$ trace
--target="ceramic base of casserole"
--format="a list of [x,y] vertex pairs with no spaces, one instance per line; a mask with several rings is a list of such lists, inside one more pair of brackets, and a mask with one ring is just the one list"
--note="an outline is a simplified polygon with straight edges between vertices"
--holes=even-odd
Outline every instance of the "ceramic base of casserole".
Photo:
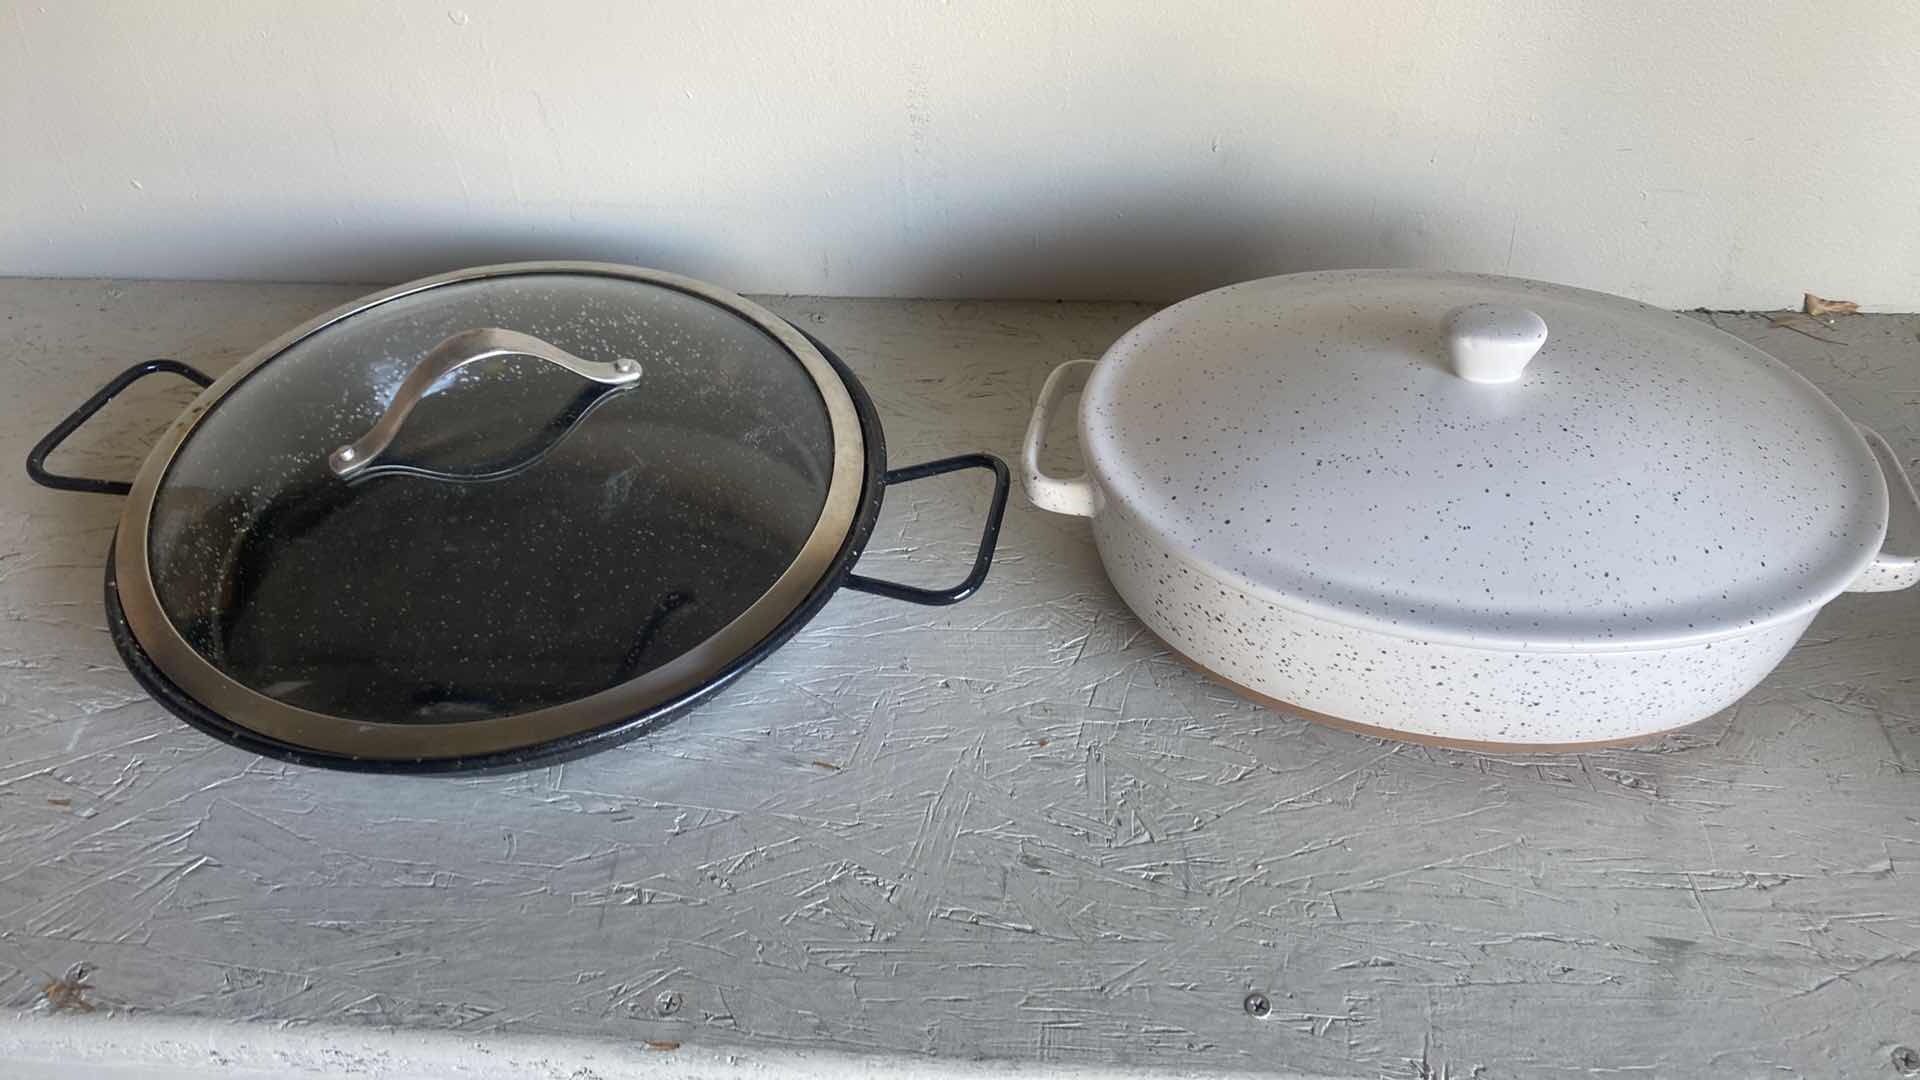
[[1304,718],[1316,723],[1357,734],[1439,748],[1487,753],[1563,752],[1627,747],[1651,742],[1692,725],[1621,738],[1567,743],[1519,743],[1450,738],[1382,727],[1314,711],[1253,690],[1207,667],[1175,648],[1163,638],[1149,630],[1162,647],[1187,667],[1251,700],[1276,711]]

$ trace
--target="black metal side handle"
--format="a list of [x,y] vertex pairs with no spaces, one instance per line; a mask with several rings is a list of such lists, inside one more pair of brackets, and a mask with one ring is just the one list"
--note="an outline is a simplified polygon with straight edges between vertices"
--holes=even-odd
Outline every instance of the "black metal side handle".
[[974,452],[886,472],[883,483],[888,487],[924,478],[971,468],[987,469],[994,473],[995,485],[986,521],[971,571],[960,584],[944,589],[931,589],[881,580],[850,573],[845,580],[846,587],[862,592],[929,606],[942,606],[957,603],[976,592],[988,575],[1005,511],[1010,486],[1009,469],[1002,460],[991,454]]
[[189,365],[170,359],[153,359],[134,365],[114,378],[60,422],[30,449],[27,461],[27,474],[36,483],[48,488],[95,493],[125,495],[132,489],[129,482],[76,477],[49,472],[44,465],[49,454],[116,396],[133,383],[149,375],[162,373],[180,375],[204,389],[212,383],[213,379]]

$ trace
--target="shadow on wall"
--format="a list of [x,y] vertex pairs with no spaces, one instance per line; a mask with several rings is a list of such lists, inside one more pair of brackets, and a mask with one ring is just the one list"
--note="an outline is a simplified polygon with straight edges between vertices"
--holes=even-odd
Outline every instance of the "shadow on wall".
[[[1481,228],[1460,218],[1459,191],[1435,191],[1425,176],[1384,174],[1378,161],[1328,171],[1326,158],[1341,154],[1332,133],[1316,133],[1293,175],[1283,166],[1292,145],[1223,146],[1195,132],[1193,155],[1175,161],[1137,161],[1109,137],[1087,145],[1046,146],[1048,133],[1020,121],[1033,107],[1024,87],[1002,87],[996,100],[968,106],[1004,118],[1009,138],[990,155],[929,158],[917,130],[899,145],[824,148],[812,161],[770,162],[764,181],[701,198],[682,192],[658,192],[638,176],[629,202],[527,197],[501,204],[465,200],[457,189],[427,200],[415,189],[387,201],[342,206],[273,201],[271,192],[240,206],[177,205],[165,221],[127,220],[117,232],[95,222],[101,248],[133,236],[142,248],[181,251],[186,276],[247,279],[390,282],[472,265],[535,259],[591,259],[653,266],[715,281],[744,292],[818,291],[834,295],[926,297],[1173,300],[1233,281],[1300,270],[1412,265],[1503,271]],[[508,168],[497,146],[453,146],[464,167]],[[1302,94],[1289,107],[1303,116],[1355,112]],[[1299,124],[1275,123],[1274,130],[1300,141]],[[1362,126],[1392,128],[1384,115]],[[110,249],[91,257],[111,266]]]
[[[1163,196],[1106,196],[1037,216],[1017,200],[987,223],[950,235],[921,253],[901,279],[905,295],[1044,296],[1080,299],[1174,300],[1236,281],[1300,270],[1342,268],[1351,265],[1352,238],[1363,224],[1339,213],[1304,206],[1271,208],[1270,212],[1224,213],[1206,197],[1170,192]],[[1142,281],[1156,283],[1143,293]]]
[[[827,295],[1170,301],[1240,280],[1303,270],[1405,265],[1412,259],[1411,244],[1362,244],[1366,235],[1380,233],[1380,215],[1306,199],[1264,209],[1223,207],[1203,195],[1093,195],[1055,209],[1010,190],[1000,208],[973,207],[978,221],[924,236],[903,248],[874,247],[875,257],[857,270],[820,273]],[[208,251],[210,229],[189,210],[162,226],[140,225],[148,242],[202,250],[183,277],[242,280],[396,282],[461,267],[527,260],[584,259],[649,266],[705,278],[749,294],[790,291],[793,238],[770,226],[737,225],[716,236],[684,221],[651,222],[644,209],[601,208],[591,220],[504,222],[392,207],[367,212],[361,220],[316,230],[296,223],[333,216],[333,209],[276,204],[226,210],[222,232],[249,238]],[[840,240],[838,250],[859,249],[861,241]]]

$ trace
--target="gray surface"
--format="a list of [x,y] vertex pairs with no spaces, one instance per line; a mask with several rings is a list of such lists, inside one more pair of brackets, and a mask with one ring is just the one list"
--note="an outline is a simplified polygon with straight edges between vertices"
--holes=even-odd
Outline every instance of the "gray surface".
[[[32,439],[124,363],[166,353],[218,370],[275,331],[356,291],[330,287],[12,282],[0,282],[0,493],[0,1003],[47,1011],[46,984],[85,962],[91,987],[61,1000],[161,1014],[673,1040],[715,1049],[804,1047],[1216,1069],[1284,1067],[1340,1075],[1522,1075],[1892,1075],[1888,1052],[1920,1031],[1920,595],[1843,596],[1764,686],[1733,710],[1641,750],[1498,758],[1385,743],[1266,712],[1182,669],[1147,638],[1106,586],[1082,522],[1012,507],[992,580],[966,605],[933,611],[845,593],[787,647],[716,701],[657,736],[598,757],[516,777],[417,780],[337,775],[262,762],[187,730],[145,697],[121,668],[102,625],[99,580],[118,500],[31,488],[18,467]],[[1147,311],[1139,306],[787,300],[773,305],[840,349],[873,389],[898,462],[983,447],[1011,456],[1037,386],[1051,363],[1097,351]],[[1724,314],[1718,322],[1791,362],[1913,461],[1920,458],[1920,317],[1859,317],[1799,332]],[[957,477],[899,490],[863,566],[942,580],[962,573],[986,492]],[[146,389],[113,406],[63,463],[124,476],[187,395]],[[1274,1001],[1264,1021],[1241,1008],[1253,988]]]

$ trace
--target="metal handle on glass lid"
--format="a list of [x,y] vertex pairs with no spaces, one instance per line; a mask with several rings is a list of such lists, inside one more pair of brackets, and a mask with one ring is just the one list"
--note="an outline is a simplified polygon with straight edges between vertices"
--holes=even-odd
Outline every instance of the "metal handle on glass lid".
[[410,413],[441,378],[469,364],[498,356],[526,356],[561,367],[593,382],[615,388],[631,385],[641,377],[641,367],[636,360],[622,358],[609,362],[587,361],[534,336],[501,328],[481,328],[452,335],[428,352],[407,376],[382,415],[361,439],[337,449],[329,457],[329,465],[338,478],[348,478],[370,466],[389,446]]

